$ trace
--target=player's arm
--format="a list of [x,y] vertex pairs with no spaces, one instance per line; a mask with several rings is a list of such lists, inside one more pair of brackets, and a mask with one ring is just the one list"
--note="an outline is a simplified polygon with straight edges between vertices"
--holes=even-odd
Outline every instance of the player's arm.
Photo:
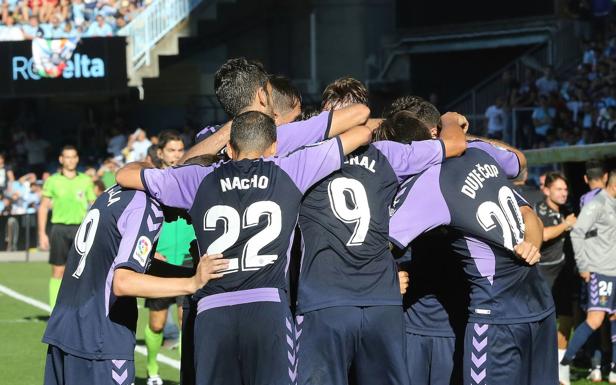
[[199,155],[216,155],[220,150],[226,146],[230,138],[230,132],[232,121],[228,121],[217,131],[202,141],[197,143],[186,151],[177,164],[182,164],[187,160]]
[[544,227],[543,234],[543,241],[548,241],[554,239],[558,237],[565,232],[571,230],[575,224],[577,219],[574,214],[571,214],[566,217],[564,221],[557,225],[553,226],[548,226]]
[[467,144],[465,134],[463,130],[468,123],[463,115],[453,112],[448,112],[441,117],[442,131],[441,129],[440,138],[444,145],[446,158],[462,155],[467,148]]
[[525,205],[520,207],[521,212],[525,228],[524,240],[514,247],[514,251],[518,257],[524,260],[530,265],[532,265],[540,261],[541,256],[539,251],[541,247],[543,235],[543,224],[532,209],[529,206]]
[[[498,140],[474,136],[466,134],[467,140],[474,144],[469,144],[469,148],[477,144],[476,141],[486,143],[494,147],[488,151],[492,157],[496,159],[508,175],[506,176],[510,179],[515,178],[527,169],[527,160],[523,152],[514,147],[509,145],[504,142]],[[517,161],[517,168],[512,163],[510,154],[514,154]],[[484,150],[488,150],[484,145],[483,148]],[[515,168],[515,172],[511,171]]]
[[366,105],[360,104],[354,104],[338,110],[331,111],[331,122],[327,136],[329,138],[339,135],[354,127],[361,125],[374,126],[374,128],[378,127],[377,120],[371,120],[371,122],[367,122],[370,115],[370,110]]
[[116,181],[121,187],[144,191],[145,187],[142,182],[141,175],[142,170],[146,169],[151,168],[151,164],[144,162],[131,162],[122,167],[116,174]]
[[219,272],[228,268],[229,261],[220,254],[213,255],[205,255],[201,258],[194,276],[189,278],[165,278],[139,273],[127,268],[120,268],[115,270],[113,280],[113,291],[115,296],[126,296],[152,298],[172,297],[182,295],[188,295],[192,294],[209,282],[209,280],[219,278],[224,275]]
[[44,196],[41,199],[37,214],[38,230],[39,246],[41,250],[45,250],[49,249],[49,240],[46,232],[46,228],[48,217],[49,210],[51,206],[51,198]]
[[590,278],[590,274],[589,263],[586,257],[585,251],[587,247],[587,242],[597,234],[593,236],[592,231],[594,225],[601,214],[601,206],[592,201],[583,207],[578,219],[571,231],[570,235],[577,267],[583,279],[588,282]]
[[371,142],[372,134],[372,129],[369,127],[364,125],[360,125],[352,128],[339,135],[339,139],[341,144],[344,155],[347,155],[355,150],[360,147],[366,145]]

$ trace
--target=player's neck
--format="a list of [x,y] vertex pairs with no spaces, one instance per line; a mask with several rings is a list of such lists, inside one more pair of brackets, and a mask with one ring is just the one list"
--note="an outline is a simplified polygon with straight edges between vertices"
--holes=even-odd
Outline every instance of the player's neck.
[[551,199],[547,198],[546,201],[547,205],[553,210],[558,212],[561,210],[559,210],[560,208],[558,204],[554,203]]
[[249,159],[247,160],[253,160],[258,159],[263,156],[264,156],[263,153],[259,152],[251,151],[253,152],[245,152],[239,153],[235,156],[233,160],[237,161]]
[[601,189],[605,188],[604,182],[599,180],[599,181],[598,181],[593,180],[589,181],[588,185],[591,191],[592,190],[599,188]]
[[66,177],[70,179],[74,178],[77,174],[77,170],[76,169],[74,170],[61,169],[61,174]]

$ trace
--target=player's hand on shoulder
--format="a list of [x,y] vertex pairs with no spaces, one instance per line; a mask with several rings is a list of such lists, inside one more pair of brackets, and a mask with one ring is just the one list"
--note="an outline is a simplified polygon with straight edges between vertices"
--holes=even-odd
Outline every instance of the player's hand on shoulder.
[[460,126],[466,134],[469,127],[469,123],[466,117],[456,112],[447,112],[441,116],[441,120],[442,126],[455,125]]
[[408,272],[404,271],[399,271],[398,273],[400,285],[400,292],[401,294],[405,294],[408,288],[409,284],[409,276]]
[[523,241],[515,246],[514,247],[514,251],[517,256],[528,264],[533,265],[539,262],[541,257],[539,250],[536,246],[531,243],[527,241]]
[[194,290],[195,291],[207,284],[209,280],[219,278],[223,276],[223,274],[219,272],[226,270],[229,265],[228,259],[224,259],[222,254],[213,254],[211,255],[203,255],[200,259],[194,278],[195,287]]
[[580,277],[587,283],[589,282],[591,277],[591,273],[589,272],[580,272]]

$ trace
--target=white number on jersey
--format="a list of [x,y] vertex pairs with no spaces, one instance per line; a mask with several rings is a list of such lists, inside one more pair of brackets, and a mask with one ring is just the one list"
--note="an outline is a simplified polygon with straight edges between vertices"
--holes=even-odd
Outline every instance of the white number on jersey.
[[240,215],[234,208],[224,205],[218,205],[211,207],[204,215],[204,231],[215,231],[219,221],[223,221],[223,234],[209,245],[207,254],[223,253],[235,244],[239,238],[241,229],[247,229],[258,225],[261,216],[267,216],[267,226],[248,240],[244,246],[241,258],[229,258],[229,268],[222,273],[231,273],[241,271],[257,270],[277,260],[278,255],[260,255],[259,251],[273,241],[280,235],[282,228],[282,216],[280,206],[271,201],[259,201],[248,206],[240,221]]
[[599,295],[602,296],[611,296],[613,287],[613,282],[599,281]]
[[[354,179],[339,177],[330,182],[328,188],[328,194],[332,210],[337,218],[344,223],[351,223],[355,224],[354,230],[352,236],[347,242],[347,246],[358,246],[363,244],[368,231],[371,217],[369,203],[365,189],[361,182]],[[345,193],[349,194],[354,207],[350,209],[347,205]]]
[[520,210],[513,192],[509,187],[504,186],[499,189],[498,204],[491,201],[483,202],[479,207],[476,214],[476,218],[485,231],[489,231],[496,227],[497,222],[502,231],[504,245],[508,250],[513,250],[514,240],[516,245],[522,241],[524,236],[524,224]]
[[98,209],[91,209],[88,213],[79,228],[76,234],[74,244],[76,250],[81,257],[77,267],[75,271],[72,275],[74,278],[79,279],[84,270],[87,258],[95,238],[96,233],[100,218],[100,213]]

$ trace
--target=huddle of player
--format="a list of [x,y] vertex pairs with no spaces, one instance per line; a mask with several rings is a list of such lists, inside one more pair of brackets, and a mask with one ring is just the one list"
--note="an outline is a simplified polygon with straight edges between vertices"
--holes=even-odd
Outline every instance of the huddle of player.
[[[193,322],[184,322],[183,336],[192,336],[191,358],[183,342],[182,384],[372,384],[556,384],[558,380],[554,307],[548,288],[536,269],[542,237],[542,223],[509,183],[526,165],[521,152],[466,137],[467,120],[456,112],[440,115],[433,105],[416,96],[397,99],[381,119],[370,119],[365,86],[352,78],[339,79],[325,89],[321,113],[298,121],[300,98],[279,78],[270,78],[259,63],[241,58],[228,60],[216,73],[215,88],[219,101],[232,120],[224,125],[205,129],[197,136],[201,141],[186,152],[184,165],[158,170],[145,163],[129,163],[117,173],[118,185],[108,190],[95,202],[80,228],[68,260],[65,277],[43,341],[49,344],[44,384],[130,384],[134,379],[133,355],[137,309],[134,297],[166,297],[191,294]],[[187,279],[145,276],[164,216],[179,210],[186,212],[194,227],[200,262]],[[297,224],[301,232],[301,258],[296,302],[290,303],[290,252]],[[230,160],[210,162],[223,149]]]

